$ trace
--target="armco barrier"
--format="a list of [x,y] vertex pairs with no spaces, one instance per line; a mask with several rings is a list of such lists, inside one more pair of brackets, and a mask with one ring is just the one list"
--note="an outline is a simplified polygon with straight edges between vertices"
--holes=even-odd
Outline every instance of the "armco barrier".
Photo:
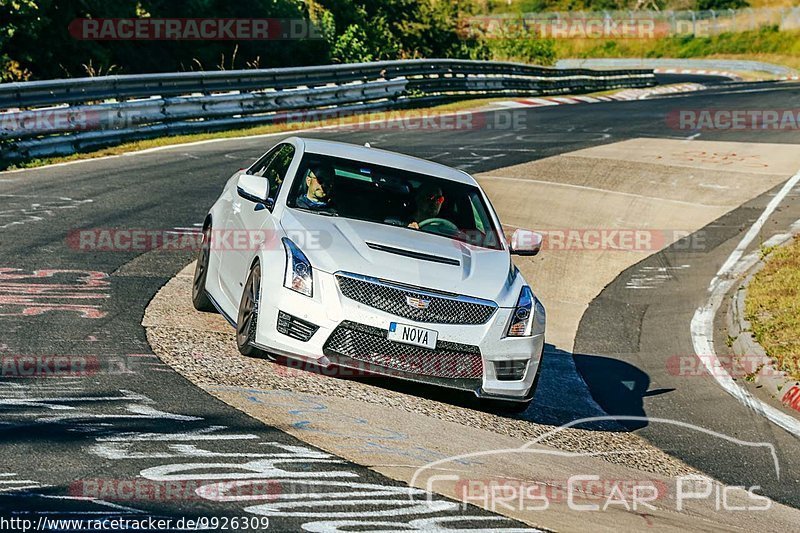
[[304,121],[356,113],[468,98],[551,95],[600,91],[621,88],[640,88],[655,85],[654,73],[647,69],[626,69],[597,71],[585,69],[555,69],[512,63],[453,60],[409,60],[277,69],[130,75],[0,84],[0,163],[79,152],[117,143],[166,135],[217,130],[289,120],[293,114],[302,116]]

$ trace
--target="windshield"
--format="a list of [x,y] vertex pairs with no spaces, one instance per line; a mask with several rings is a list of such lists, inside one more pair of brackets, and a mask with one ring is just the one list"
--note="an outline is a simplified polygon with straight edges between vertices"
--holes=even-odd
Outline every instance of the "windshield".
[[372,222],[438,235],[474,245],[494,249],[502,249],[499,236],[479,189],[474,186],[389,167],[315,154],[305,154],[287,199],[287,206],[318,214]]

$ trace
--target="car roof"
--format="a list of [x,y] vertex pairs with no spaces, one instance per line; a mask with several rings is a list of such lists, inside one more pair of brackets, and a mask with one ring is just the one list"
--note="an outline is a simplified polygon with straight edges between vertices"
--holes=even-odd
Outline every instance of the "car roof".
[[348,143],[300,137],[294,137],[303,143],[305,152],[323,155],[327,155],[389,167],[396,168],[471,185],[477,185],[476,181],[467,173],[441,164],[410,156],[390,151]]

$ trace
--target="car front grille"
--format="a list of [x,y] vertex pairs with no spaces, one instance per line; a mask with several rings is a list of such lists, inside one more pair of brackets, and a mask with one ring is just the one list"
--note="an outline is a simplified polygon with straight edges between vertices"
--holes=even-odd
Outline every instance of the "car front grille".
[[436,292],[426,289],[405,286],[398,284],[346,274],[336,274],[337,279],[341,292],[345,297],[373,308],[401,317],[425,323],[476,325],[485,324],[495,312],[496,306],[493,302]]
[[[482,356],[477,346],[467,345],[444,341],[438,341],[436,350],[433,350],[388,340],[386,330],[349,321],[344,321],[335,329],[326,342],[323,351],[328,355],[341,355],[367,364],[364,369],[370,370],[370,365],[414,375],[453,379],[470,379],[481,378],[483,374]],[[377,369],[375,373],[384,373]]]

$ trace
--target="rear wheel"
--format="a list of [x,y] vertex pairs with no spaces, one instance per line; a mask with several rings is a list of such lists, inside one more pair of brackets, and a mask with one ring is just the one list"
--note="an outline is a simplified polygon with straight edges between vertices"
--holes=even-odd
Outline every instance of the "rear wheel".
[[196,310],[206,312],[213,312],[215,309],[206,292],[206,284],[210,254],[211,227],[209,223],[209,226],[203,230],[203,241],[199,251],[193,280],[192,297],[193,306]]
[[236,339],[239,352],[243,355],[250,357],[262,356],[266,354],[254,346],[256,329],[258,320],[258,305],[260,296],[261,276],[260,264],[256,263],[252,268],[245,284],[239,308]]

